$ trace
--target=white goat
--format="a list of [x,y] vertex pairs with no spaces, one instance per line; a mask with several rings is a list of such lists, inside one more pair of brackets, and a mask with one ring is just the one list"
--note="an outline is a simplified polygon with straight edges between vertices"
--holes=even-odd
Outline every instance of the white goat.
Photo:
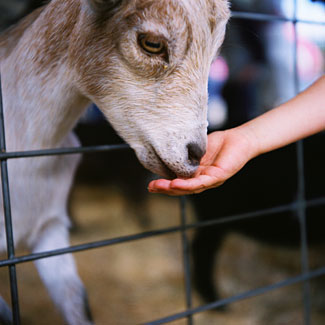
[[[178,176],[187,177],[193,173],[205,151],[207,127],[207,86],[209,67],[223,40],[229,10],[227,0],[52,0],[49,4],[37,10],[0,37],[0,56],[7,145],[8,151],[26,150],[78,146],[78,141],[70,131],[91,101],[97,104],[117,131],[133,148],[142,164],[152,171],[166,177]],[[40,252],[69,246],[69,219],[66,208],[67,198],[79,157],[74,155],[9,160],[8,164],[15,245],[23,245],[33,252]],[[86,295],[71,254],[36,261],[36,266],[51,296],[68,324],[91,324],[87,311]],[[0,215],[0,247],[3,252],[6,248],[3,217]],[[9,310],[0,296],[0,309],[4,321]]]

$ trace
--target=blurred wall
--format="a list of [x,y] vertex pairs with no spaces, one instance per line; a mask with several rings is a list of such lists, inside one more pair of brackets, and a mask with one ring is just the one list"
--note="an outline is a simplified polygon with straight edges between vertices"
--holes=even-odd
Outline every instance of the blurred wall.
[[0,0],[0,32],[16,22],[31,11],[45,3],[47,1],[37,0]]

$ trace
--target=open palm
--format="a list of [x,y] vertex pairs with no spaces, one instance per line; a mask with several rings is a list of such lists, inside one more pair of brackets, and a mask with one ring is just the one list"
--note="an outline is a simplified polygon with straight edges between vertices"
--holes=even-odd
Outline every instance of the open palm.
[[206,153],[202,159],[199,167],[195,174],[192,178],[182,179],[177,178],[173,180],[160,179],[150,182],[148,188],[151,193],[162,193],[170,195],[183,195],[199,193],[208,189],[220,186],[229,178],[239,171],[250,159],[254,157],[253,143],[248,137],[237,129],[230,130],[211,133],[208,137],[208,144]]

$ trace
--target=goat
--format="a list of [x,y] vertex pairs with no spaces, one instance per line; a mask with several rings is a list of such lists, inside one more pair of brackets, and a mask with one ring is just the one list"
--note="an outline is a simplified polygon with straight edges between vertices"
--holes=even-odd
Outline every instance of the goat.
[[[209,67],[223,40],[229,13],[228,0],[52,0],[49,4],[35,11],[16,26],[4,33],[0,39],[0,58],[7,145],[8,151],[15,151],[78,146],[78,141],[70,131],[91,101],[99,107],[122,138],[134,149],[139,160],[148,169],[165,177],[187,177],[194,173],[205,150],[207,129],[207,86]],[[67,197],[79,159],[78,155],[10,160],[8,164],[15,246],[23,245],[33,252],[40,252],[68,246],[70,223],[66,208]],[[71,254],[35,261],[36,267],[54,302],[68,324],[91,324],[85,290],[79,277]],[[0,248],[5,251],[4,221],[0,219]],[[0,298],[0,309],[3,320],[10,311]]]

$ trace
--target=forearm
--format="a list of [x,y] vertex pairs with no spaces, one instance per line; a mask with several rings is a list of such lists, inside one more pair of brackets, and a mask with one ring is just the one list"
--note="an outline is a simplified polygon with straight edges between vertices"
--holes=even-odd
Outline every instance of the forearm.
[[325,129],[325,76],[323,76],[310,87],[299,95],[282,105],[238,127],[237,131],[248,134],[252,142],[254,156],[279,148],[319,132]]
[[278,148],[321,131],[325,129],[325,77],[321,77],[318,81],[305,91],[286,103],[238,127],[224,131],[216,132],[211,133],[208,137],[208,142],[207,151],[201,162],[196,174],[192,178],[186,179],[165,180],[163,179],[152,181],[149,185],[150,192],[159,193],[164,193],[172,195],[181,195],[198,193],[211,188],[219,186],[236,173],[251,159],[258,155]]

